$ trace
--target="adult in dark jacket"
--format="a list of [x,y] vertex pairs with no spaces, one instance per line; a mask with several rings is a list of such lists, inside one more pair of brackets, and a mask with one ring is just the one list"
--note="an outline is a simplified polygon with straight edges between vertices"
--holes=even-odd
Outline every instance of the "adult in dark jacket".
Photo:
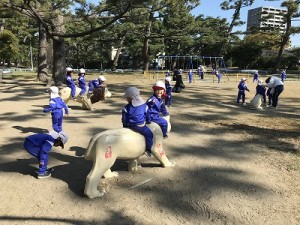
[[173,89],[173,92],[180,93],[182,88],[183,90],[185,87],[185,86],[182,80],[182,71],[180,68],[179,73],[176,77],[176,82]]

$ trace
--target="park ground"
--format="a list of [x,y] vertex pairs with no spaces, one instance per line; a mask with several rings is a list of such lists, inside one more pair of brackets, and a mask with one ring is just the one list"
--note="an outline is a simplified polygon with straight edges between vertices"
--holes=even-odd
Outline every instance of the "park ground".
[[[55,169],[50,179],[36,179],[37,160],[26,153],[22,146],[25,137],[34,133],[43,133],[51,129],[51,115],[42,112],[43,108],[48,105],[49,98],[45,85],[30,79],[17,78],[13,80],[5,80],[0,86],[0,177],[1,189],[0,220],[2,225],[23,224],[49,224],[134,225],[178,225],[182,224],[191,225],[295,225],[300,224],[300,159],[299,146],[300,124],[300,99],[299,90],[300,80],[286,80],[284,91],[280,97],[278,109],[251,110],[244,106],[236,104],[237,86],[237,79],[224,77],[221,83],[212,82],[211,75],[206,75],[205,80],[196,79],[194,83],[189,84],[185,79],[186,88],[180,93],[173,93],[173,104],[169,111],[171,115],[172,129],[168,139],[164,140],[164,149],[170,160],[176,162],[176,167],[163,169],[155,158],[141,157],[139,170],[134,174],[127,172],[127,162],[118,160],[112,169],[119,172],[119,177],[108,179],[100,179],[99,188],[105,188],[106,194],[100,198],[90,199],[84,196],[85,179],[92,166],[92,162],[85,160],[83,156],[89,141],[96,133],[109,129],[121,128],[121,109],[126,103],[121,97],[128,86],[137,86],[141,91],[142,98],[147,99],[152,94],[151,85],[155,82],[156,74],[145,77],[141,75],[107,74],[108,86],[113,98],[94,104],[95,111],[82,110],[80,103],[70,102],[70,116],[64,119],[64,130],[70,136],[64,150],[58,147],[53,149],[49,156],[49,166]],[[247,84],[251,92],[246,92],[246,103],[255,95],[255,85],[249,78]],[[90,74],[86,79],[97,78]]]

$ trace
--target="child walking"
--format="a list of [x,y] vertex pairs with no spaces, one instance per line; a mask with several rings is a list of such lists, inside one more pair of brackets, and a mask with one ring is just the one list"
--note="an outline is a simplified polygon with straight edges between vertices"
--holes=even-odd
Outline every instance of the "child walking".
[[64,110],[66,117],[68,114],[68,108],[64,101],[63,101],[59,95],[58,90],[59,89],[55,86],[53,86],[49,88],[50,94],[50,98],[49,107],[44,109],[44,110],[42,111],[46,113],[51,111],[52,119],[52,128],[58,133],[62,131],[62,127],[63,115],[64,115],[63,110]]
[[67,67],[66,69],[66,73],[65,77],[66,81],[66,85],[71,89],[71,95],[74,101],[75,99],[76,101],[76,95],[75,97],[76,91],[76,86],[74,81],[72,77],[72,75],[73,69],[71,67]]
[[253,76],[253,82],[258,82],[259,78],[259,74],[258,71],[255,71],[254,75]]
[[194,75],[193,70],[191,69],[189,69],[188,74],[189,83],[192,83]]
[[157,81],[153,86],[152,88],[154,92],[154,94],[147,100],[147,104],[149,108],[150,118],[151,116],[151,121],[156,123],[161,127],[163,135],[164,138],[168,138],[168,133],[167,135],[168,128],[168,124],[166,120],[161,117],[161,113],[164,117],[165,116],[169,115],[169,113],[166,108],[166,107],[162,98],[165,93],[166,89],[165,84],[161,81]]
[[281,72],[281,81],[284,82],[285,81],[287,77],[286,71],[284,68]]
[[151,123],[150,115],[149,114],[148,107],[141,97],[140,98],[140,93],[138,89],[135,87],[129,87],[126,91],[123,97],[127,100],[128,104],[123,108],[122,113],[122,121],[123,127],[129,128],[141,134],[145,137],[146,143],[146,148],[145,152],[146,156],[151,157],[151,150],[153,143],[153,134],[150,128],[145,125]]
[[246,91],[250,92],[245,83],[245,81],[248,79],[244,78],[241,78],[241,80],[238,86],[238,92],[237,101],[238,105],[239,103],[242,98],[242,102],[244,106],[246,104],[245,101],[245,91]]
[[79,94],[79,97],[83,97],[86,91],[86,82],[85,75],[85,71],[84,69],[80,69],[79,72],[78,77],[79,75],[78,80],[78,84],[80,89],[81,87],[81,90]]
[[48,162],[48,154],[51,150],[53,145],[54,146],[61,146],[63,150],[64,146],[64,144],[67,142],[68,136],[63,132],[58,133],[53,131],[48,134],[35,134],[28,136],[25,140],[23,145],[25,150],[30,154],[38,159],[39,163],[39,169],[37,178],[39,179],[46,178],[50,177],[53,170],[53,168],[47,168]]
[[221,73],[220,74],[218,70],[215,70],[215,74],[218,80],[218,82],[219,84],[223,75]]
[[171,107],[172,101],[172,90],[171,81],[171,77],[166,77],[165,80],[166,93],[165,98],[165,104],[166,106]]

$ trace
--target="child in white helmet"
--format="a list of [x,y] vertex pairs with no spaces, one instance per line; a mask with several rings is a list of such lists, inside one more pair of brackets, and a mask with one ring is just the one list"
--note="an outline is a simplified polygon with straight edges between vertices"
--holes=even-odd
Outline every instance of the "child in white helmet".
[[76,100],[76,95],[75,97],[76,91],[76,86],[74,81],[72,77],[72,75],[73,69],[71,67],[67,67],[66,69],[66,73],[65,77],[66,81],[66,85],[71,89],[71,95],[74,100]]
[[86,91],[86,82],[85,75],[85,71],[82,67],[79,71],[78,78],[78,84],[80,89],[81,87],[81,90],[79,94],[80,97],[83,97]]
[[61,148],[64,148],[64,144],[67,142],[68,138],[67,134],[63,132],[58,133],[53,131],[52,131],[48,134],[34,134],[27,137],[26,138],[23,145],[25,150],[30,154],[38,159],[39,163],[38,179],[47,178],[51,176],[51,172],[55,169],[51,168],[47,169],[48,161],[48,154],[51,150],[53,146],[61,146]]
[[135,87],[129,87],[123,96],[127,100],[128,104],[123,108],[122,113],[122,121],[123,127],[129,128],[141,134],[145,137],[146,143],[146,147],[145,154],[149,157],[151,157],[151,150],[153,143],[153,134],[150,128],[145,125],[151,123],[150,115],[149,114],[148,107],[141,97],[140,98],[140,93],[138,89]]
[[188,71],[188,75],[189,83],[192,83],[194,78],[194,74],[192,69],[189,69]]
[[64,101],[63,101],[59,95],[58,88],[55,86],[51,86],[49,89],[50,94],[50,98],[49,107],[46,108],[42,111],[46,113],[51,111],[52,121],[52,128],[58,133],[62,131],[62,124],[64,113],[64,111],[66,116],[68,115],[68,108]]
[[92,80],[88,83],[89,89],[89,94],[92,94],[94,90],[94,88],[98,88],[107,86],[105,84],[106,78],[103,76],[99,76],[98,79]]
[[172,101],[172,92],[171,77],[166,77],[165,80],[166,93],[165,98],[165,105],[169,107],[171,107]]
[[246,104],[245,101],[245,91],[251,92],[250,91],[246,85],[247,78],[241,78],[241,79],[238,85],[238,89],[237,104],[241,103],[240,102],[241,99],[244,106]]
[[156,123],[161,127],[164,139],[168,137],[167,130],[168,132],[168,124],[166,120],[161,117],[161,115],[165,116],[169,115],[169,112],[168,112],[164,103],[163,98],[165,94],[166,89],[165,84],[161,81],[157,81],[152,87],[154,94],[147,101],[147,106],[148,104],[151,120],[151,121]]

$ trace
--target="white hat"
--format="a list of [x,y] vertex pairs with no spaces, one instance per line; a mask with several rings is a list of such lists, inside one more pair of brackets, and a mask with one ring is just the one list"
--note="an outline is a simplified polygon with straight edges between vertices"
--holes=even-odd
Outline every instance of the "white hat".
[[165,80],[169,82],[171,82],[171,77],[166,77]]
[[68,135],[63,131],[62,130],[59,134],[59,136],[62,140],[63,144],[67,144],[66,143],[68,140]]
[[106,78],[103,76],[99,76],[98,79],[102,81],[106,81]]
[[63,145],[60,147],[64,148],[64,144],[67,142],[68,138],[67,134],[63,131],[59,132],[59,133],[55,131],[51,131],[50,130],[49,135],[51,135],[55,140],[60,137],[62,141]]
[[241,78],[241,81],[246,81],[248,79],[246,78]]
[[66,70],[68,72],[70,72],[74,70],[70,67],[67,67]]
[[59,97],[59,91],[57,87],[56,86],[52,86],[49,88],[50,92],[50,98],[55,98]]
[[262,81],[260,80],[258,80],[257,83],[258,85],[262,85]]
[[81,68],[79,71],[80,74],[85,74],[85,69]]
[[140,97],[140,93],[138,89],[135,87],[130,87],[124,92],[126,93],[122,96],[125,98],[131,98],[132,100],[132,105],[136,107],[137,106],[139,106],[145,103],[143,99]]
[[163,90],[167,89],[165,88],[165,84],[161,81],[157,81],[152,87],[153,90],[165,89]]
[[58,133],[55,131],[51,131],[47,134],[51,135],[54,139],[57,139],[59,137],[59,133]]

